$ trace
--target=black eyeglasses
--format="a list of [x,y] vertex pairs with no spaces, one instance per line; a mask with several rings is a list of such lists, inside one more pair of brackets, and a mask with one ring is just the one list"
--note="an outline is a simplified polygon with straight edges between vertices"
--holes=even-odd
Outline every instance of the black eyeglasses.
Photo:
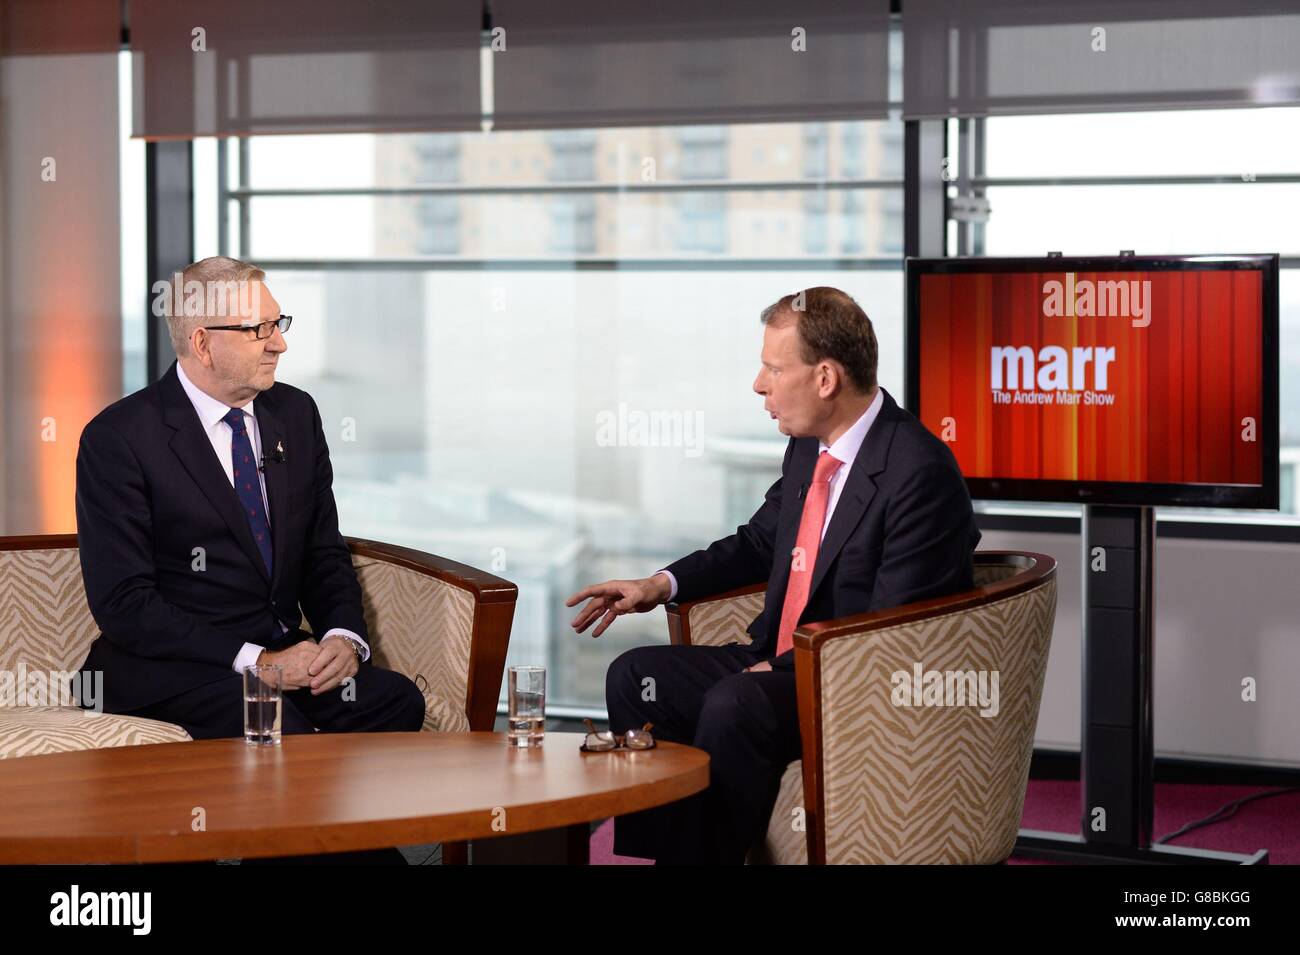
[[257,340],[262,340],[270,337],[272,333],[272,326],[278,327],[282,334],[288,332],[293,320],[293,316],[281,314],[278,319],[253,325],[202,326],[207,330],[236,330],[243,331],[254,330]]

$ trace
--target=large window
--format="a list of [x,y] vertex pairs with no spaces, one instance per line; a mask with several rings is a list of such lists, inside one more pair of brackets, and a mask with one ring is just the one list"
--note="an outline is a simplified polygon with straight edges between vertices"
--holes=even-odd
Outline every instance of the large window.
[[950,230],[950,253],[1037,256],[1054,250],[1068,254],[1112,254],[1129,249],[1141,254],[1281,252],[1283,265],[1280,283],[1280,404],[1282,517],[1272,512],[1161,511],[1167,517],[1241,521],[1289,522],[1300,512],[1300,278],[1300,156],[1292,145],[1300,139],[1300,110],[1281,108],[997,118],[949,124],[953,160],[965,157],[972,168],[962,170],[958,162],[950,194],[984,196],[990,205],[986,221],[978,212]]
[[[623,618],[598,641],[572,633],[563,598],[588,582],[647,574],[745,522],[777,474],[784,445],[751,390],[761,343],[758,311],[787,291],[816,284],[834,284],[852,293],[873,317],[881,347],[881,381],[895,396],[903,393],[903,124],[893,120],[491,133],[266,137],[195,144],[196,254],[239,254],[269,269],[272,292],[296,319],[280,377],[314,394],[327,424],[344,532],[413,546],[495,571],[521,587],[508,663],[546,663],[556,713],[602,709],[606,667],[625,648],[668,639],[662,612]],[[1282,251],[1282,515],[1169,511],[1161,517],[1295,522],[1300,505],[1300,248],[1290,224],[1300,220],[1300,161],[1284,145],[1300,139],[1300,111],[1270,109],[951,121],[949,194],[990,203],[953,203],[950,254]]]
[[464,134],[283,137],[200,143],[195,153],[197,254],[240,254],[269,270],[269,288],[295,320],[278,377],[315,395],[328,431],[343,532],[413,546],[496,572],[521,587],[508,663],[545,663],[555,710],[603,710],[605,670],[615,656],[633,646],[668,640],[663,611],[621,619],[599,640],[572,632],[563,598],[589,582],[648,574],[746,522],[779,472],[784,443],[752,391],[761,345],[760,310],[787,292],[820,283],[841,287],[856,297],[877,325],[883,386],[902,398],[901,122],[849,122]]

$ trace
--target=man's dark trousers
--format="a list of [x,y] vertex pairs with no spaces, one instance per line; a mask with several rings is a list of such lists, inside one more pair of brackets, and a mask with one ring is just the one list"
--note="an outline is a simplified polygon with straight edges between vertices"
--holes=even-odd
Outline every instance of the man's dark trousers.
[[[284,691],[282,698],[281,734],[313,733],[318,726],[322,732],[418,732],[423,724],[425,707],[423,696],[413,682],[402,674],[366,662],[359,663],[349,700],[344,698],[344,683],[316,696],[307,688]],[[243,733],[243,676],[232,671],[228,677],[132,711],[128,715],[157,719],[180,725],[194,739],[241,737]],[[290,643],[310,638],[310,634],[300,631]]]
[[710,786],[703,792],[670,804],[615,818],[614,853],[656,860],[659,864],[743,864],[748,848],[765,835],[782,776],[790,762],[801,758],[794,670],[740,672],[761,658],[746,646],[735,644],[726,646],[644,646],[626,651],[613,662],[607,673],[606,697],[611,731],[620,734],[651,721],[654,739],[683,743],[705,750],[710,756]]

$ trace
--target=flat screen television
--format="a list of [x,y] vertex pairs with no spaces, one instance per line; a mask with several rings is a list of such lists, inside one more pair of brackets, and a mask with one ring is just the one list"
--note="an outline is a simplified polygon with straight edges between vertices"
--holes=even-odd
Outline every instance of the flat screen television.
[[906,259],[906,405],[927,427],[949,444],[976,499],[1277,509],[1278,505],[1278,255],[1209,255],[1009,258],[984,257]]

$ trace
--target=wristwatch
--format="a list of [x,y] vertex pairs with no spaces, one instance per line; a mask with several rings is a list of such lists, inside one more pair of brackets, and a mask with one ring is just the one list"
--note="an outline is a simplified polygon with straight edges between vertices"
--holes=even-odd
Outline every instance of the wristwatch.
[[360,643],[355,639],[345,634],[337,633],[330,636],[344,640],[353,651],[357,659],[358,663],[362,662],[364,654]]

